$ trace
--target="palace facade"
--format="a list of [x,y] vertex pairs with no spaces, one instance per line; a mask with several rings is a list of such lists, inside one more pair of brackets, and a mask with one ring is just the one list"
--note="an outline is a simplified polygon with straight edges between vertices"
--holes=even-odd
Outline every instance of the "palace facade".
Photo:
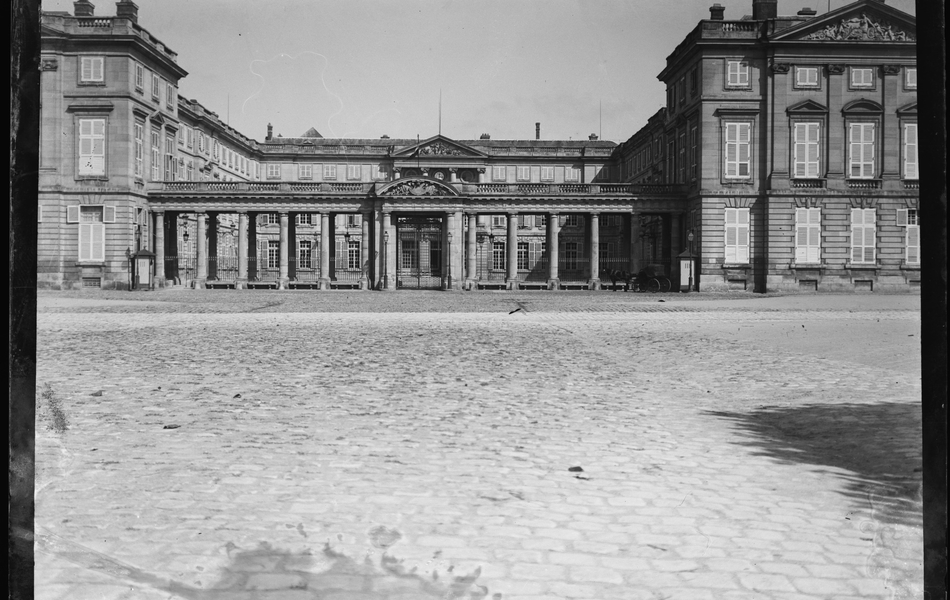
[[913,18],[878,1],[862,0],[819,16],[806,8],[793,17],[777,16],[775,1],[753,0],[751,16],[729,22],[718,4],[670,55],[659,78],[667,84],[667,102],[640,131],[621,144],[597,139],[570,141],[478,139],[326,139],[314,128],[296,137],[274,136],[270,127],[261,143],[231,128],[198,102],[178,97],[178,82],[187,75],[174,52],[138,24],[137,6],[128,0],[117,1],[115,16],[98,16],[89,0],[77,0],[73,14],[48,12],[42,14],[42,108],[39,205],[39,286],[50,288],[166,286],[257,288],[599,289],[609,270],[636,272],[649,265],[681,284],[680,264],[691,264],[693,290],[911,290],[919,284],[919,238],[917,226],[916,77]]

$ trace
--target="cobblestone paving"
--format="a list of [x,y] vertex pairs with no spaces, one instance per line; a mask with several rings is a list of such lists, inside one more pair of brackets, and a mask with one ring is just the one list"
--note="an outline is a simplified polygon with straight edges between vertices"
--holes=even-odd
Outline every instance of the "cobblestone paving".
[[[543,600],[910,598],[921,596],[918,298],[910,297],[680,298],[642,295],[504,294],[230,294],[181,291],[147,296],[40,295],[38,383],[54,389],[70,422],[63,435],[47,429],[49,406],[41,406],[37,430],[37,598],[49,599],[425,600],[430,599]],[[465,304],[448,313],[454,298]]]

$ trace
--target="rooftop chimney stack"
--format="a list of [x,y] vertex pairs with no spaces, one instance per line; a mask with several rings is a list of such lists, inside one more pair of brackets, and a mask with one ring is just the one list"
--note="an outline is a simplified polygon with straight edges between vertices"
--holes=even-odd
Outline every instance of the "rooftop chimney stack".
[[480,139],[483,140],[488,140],[490,139],[490,135],[487,133],[483,133],[480,135]]
[[593,133],[592,132],[589,136],[589,140],[591,141],[595,141],[599,139],[597,134]]
[[817,10],[807,7],[806,7],[798,11],[797,15],[804,17],[812,17],[817,14]]
[[76,17],[90,17],[94,16],[94,5],[88,0],[78,0],[74,2],[74,13]]
[[753,11],[752,18],[755,20],[761,20],[777,18],[777,0],[753,0]]
[[710,20],[719,21],[724,20],[724,12],[725,8],[720,4],[716,3],[709,8],[710,14]]
[[117,11],[116,16],[120,18],[129,18],[133,23],[137,23],[137,18],[138,6],[130,0],[121,0],[116,3]]
[[537,122],[536,125],[536,140],[540,140],[540,122]]
[[271,123],[268,123],[267,128],[267,134],[265,140],[268,141],[272,139],[273,135],[273,128]]

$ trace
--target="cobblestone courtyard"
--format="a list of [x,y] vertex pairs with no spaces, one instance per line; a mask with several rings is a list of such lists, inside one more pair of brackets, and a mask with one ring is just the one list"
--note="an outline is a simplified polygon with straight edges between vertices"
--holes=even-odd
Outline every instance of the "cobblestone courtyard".
[[[240,292],[181,290],[148,293],[40,293],[38,323],[38,398],[44,391],[37,422],[36,595],[38,599],[487,600],[903,599],[921,596],[919,297],[878,295],[773,297],[588,293],[474,293]],[[58,404],[69,423],[64,433],[49,428]]]

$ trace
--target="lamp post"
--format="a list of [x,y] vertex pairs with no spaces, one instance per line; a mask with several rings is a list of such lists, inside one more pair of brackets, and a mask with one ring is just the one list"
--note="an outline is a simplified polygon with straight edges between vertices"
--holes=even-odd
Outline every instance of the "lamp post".
[[694,238],[693,230],[691,229],[688,234],[687,238],[688,242],[688,249],[690,256],[690,264],[688,284],[688,290],[693,292],[693,276],[694,260],[692,256],[692,245]]
[[390,235],[388,230],[385,230],[383,234],[384,239],[383,252],[383,289],[388,291],[388,277],[389,273],[388,266],[388,252]]

